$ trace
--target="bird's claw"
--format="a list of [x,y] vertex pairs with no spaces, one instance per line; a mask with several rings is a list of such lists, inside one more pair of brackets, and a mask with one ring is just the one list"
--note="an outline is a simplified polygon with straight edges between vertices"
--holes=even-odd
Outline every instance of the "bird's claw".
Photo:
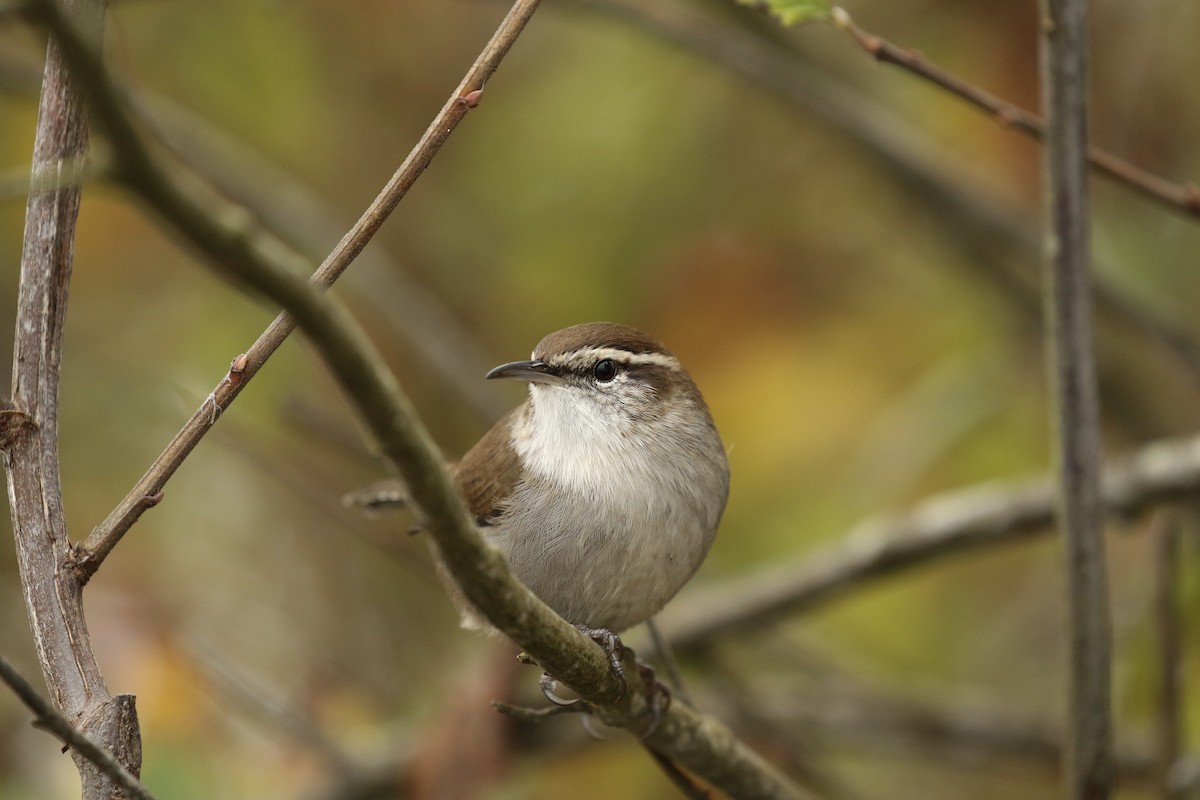
[[539,685],[542,693],[548,701],[556,706],[563,707],[569,707],[579,703],[579,698],[570,699],[566,699],[557,694],[557,681],[548,672],[544,672],[540,679]]
[[574,626],[603,649],[607,656],[611,673],[621,682],[622,688],[620,697],[624,695],[628,688],[628,682],[625,676],[624,669],[622,662],[625,648],[618,635],[606,628],[593,628],[578,624]]
[[[671,702],[671,694],[667,686],[657,679],[654,669],[635,656],[638,673],[647,689],[646,701],[650,717],[649,726],[640,734],[642,738],[648,737],[656,730]],[[625,648],[618,636],[608,629],[576,625],[577,629],[600,646],[607,656],[611,672],[622,684],[621,697],[628,691],[628,683],[623,664]],[[579,703],[579,698],[567,699],[557,694],[558,682],[548,673],[543,673],[540,680],[540,689],[548,701],[557,707],[570,707]]]
[[[592,628],[582,625],[575,625],[577,629],[601,647],[607,656],[611,672],[622,684],[621,696],[627,691],[628,684],[624,672],[622,662],[624,647],[619,637],[607,628]],[[548,673],[543,673],[539,685],[543,694],[552,704],[562,707],[574,705],[579,702],[578,698],[568,700],[557,694],[557,681]]]

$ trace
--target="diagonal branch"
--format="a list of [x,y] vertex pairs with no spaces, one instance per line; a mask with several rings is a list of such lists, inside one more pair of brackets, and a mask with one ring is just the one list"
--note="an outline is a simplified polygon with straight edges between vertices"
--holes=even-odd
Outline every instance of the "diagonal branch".
[[[787,615],[807,611],[869,586],[872,582],[918,568],[943,557],[1043,535],[1054,523],[1053,490],[1048,476],[1033,480],[974,487],[931,497],[907,512],[866,520],[839,538],[839,543],[827,551],[706,589],[694,589],[668,608],[657,620],[664,636],[678,649],[697,650],[720,636],[753,632]],[[1200,437],[1155,442],[1105,470],[1102,481],[1104,502],[1109,514],[1128,517],[1154,505],[1200,494]]]
[[35,715],[34,725],[50,732],[74,753],[79,754],[106,776],[129,797],[135,800],[155,800],[152,796],[129,770],[110,751],[98,744],[79,730],[28,682],[4,656],[0,655],[0,678]]
[[[993,116],[1001,124],[1037,140],[1044,140],[1047,126],[1041,117],[995,96],[931,63],[916,51],[899,47],[858,27],[843,8],[835,8],[832,13],[834,24],[851,36],[860,47],[878,61],[898,66]],[[1099,172],[1135,190],[1148,198],[1182,214],[1200,218],[1200,188],[1192,184],[1177,184],[1136,166],[1107,151],[1093,146],[1085,149],[1087,163]]]
[[[297,322],[286,312],[280,314],[234,365],[117,506],[77,549],[74,564],[85,582],[96,571],[104,559],[146,510],[157,504],[168,481],[218,418],[295,328]],[[366,211],[311,276],[312,285],[324,289],[333,284],[372,239],[472,107],[479,102],[481,89],[496,69],[527,19],[518,14],[506,17],[410,153]],[[264,229],[237,230],[240,222],[219,231],[213,231],[211,246],[222,250],[244,235],[248,249],[260,251],[260,257],[275,258],[286,270],[307,270],[307,260]],[[117,168],[125,171],[119,178],[127,182],[157,183],[163,179],[142,153],[125,152]],[[96,112],[104,116],[114,139],[129,140],[136,136],[130,119],[101,105]],[[110,96],[115,105],[121,95],[106,73],[92,77],[93,83],[107,83],[100,96]],[[245,214],[234,212],[234,219],[245,220]]]
[[[247,285],[282,305],[306,334],[406,484],[415,507],[450,573],[476,608],[485,609],[490,622],[524,648],[532,658],[577,692],[606,723],[644,733],[645,744],[738,798],[799,798],[799,791],[775,769],[737,740],[726,726],[679,703],[667,710],[651,732],[653,717],[649,688],[627,652],[628,691],[611,672],[606,655],[579,631],[558,616],[512,576],[499,552],[485,542],[453,485],[439,452],[395,379],[345,309],[327,294],[316,291],[261,235],[228,229],[221,216],[198,204],[159,164],[136,136],[101,61],[51,0],[34,0],[37,13],[63,42],[73,73],[85,80],[96,119],[107,130],[120,177],[161,219],[217,265]],[[506,48],[538,5],[538,0],[517,0],[505,21],[511,33]]]
[[[164,147],[224,195],[248,208],[263,224],[307,254],[321,253],[349,227],[349,223],[319,191],[290,171],[276,165],[254,147],[168,97],[140,87],[136,95],[127,91],[130,107]],[[387,249],[377,246],[364,249],[356,258],[358,282],[353,299],[385,320],[432,374],[442,379],[488,426],[508,411],[508,404],[477,379],[497,362],[437,293],[422,285]],[[417,146],[418,150],[443,128],[436,119]],[[462,86],[450,96],[462,96]]]

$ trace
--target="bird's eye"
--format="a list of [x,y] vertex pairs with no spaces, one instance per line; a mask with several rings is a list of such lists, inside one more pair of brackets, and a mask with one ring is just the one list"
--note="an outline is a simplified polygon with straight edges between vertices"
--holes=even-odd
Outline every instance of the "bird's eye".
[[600,382],[606,383],[611,381],[616,377],[618,370],[617,366],[613,360],[609,359],[605,359],[598,362],[594,368],[594,376]]

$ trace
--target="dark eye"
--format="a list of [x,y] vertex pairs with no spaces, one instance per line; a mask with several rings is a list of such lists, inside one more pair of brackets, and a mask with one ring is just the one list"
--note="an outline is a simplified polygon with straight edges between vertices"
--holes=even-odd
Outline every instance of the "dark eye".
[[594,376],[600,382],[606,383],[611,381],[616,377],[618,370],[617,366],[613,360],[609,359],[605,359],[598,362],[594,368]]

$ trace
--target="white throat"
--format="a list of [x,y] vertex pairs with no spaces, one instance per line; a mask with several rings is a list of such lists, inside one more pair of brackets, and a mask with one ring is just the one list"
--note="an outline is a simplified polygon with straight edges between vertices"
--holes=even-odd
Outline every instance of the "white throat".
[[[539,477],[569,488],[619,499],[625,496],[632,482],[649,479],[661,471],[661,464],[655,463],[661,454],[652,444],[653,427],[635,421],[610,397],[597,397],[570,387],[531,385],[530,413],[524,417],[514,431],[513,441],[525,468]],[[634,494],[645,494],[644,488]]]

